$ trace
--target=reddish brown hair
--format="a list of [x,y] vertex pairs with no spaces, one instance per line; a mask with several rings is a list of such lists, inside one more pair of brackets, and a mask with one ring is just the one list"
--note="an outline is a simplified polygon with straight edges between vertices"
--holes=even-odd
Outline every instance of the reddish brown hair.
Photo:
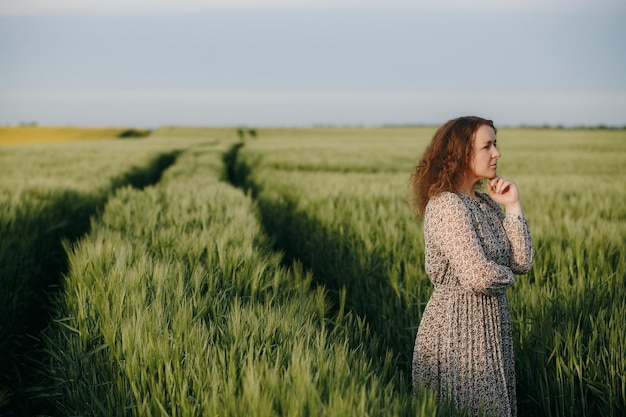
[[476,132],[480,126],[487,125],[496,130],[492,121],[474,116],[467,116],[451,120],[446,123],[437,130],[425,151],[411,177],[410,182],[413,203],[418,216],[423,216],[428,201],[432,197],[446,191],[455,191],[462,182],[467,172],[473,153],[473,140]]

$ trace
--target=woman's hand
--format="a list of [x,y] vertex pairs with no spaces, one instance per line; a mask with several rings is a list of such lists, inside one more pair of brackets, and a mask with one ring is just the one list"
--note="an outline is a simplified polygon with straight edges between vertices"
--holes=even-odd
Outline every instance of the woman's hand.
[[492,200],[504,207],[507,214],[522,214],[522,211],[518,188],[514,182],[497,176],[487,182],[487,190]]

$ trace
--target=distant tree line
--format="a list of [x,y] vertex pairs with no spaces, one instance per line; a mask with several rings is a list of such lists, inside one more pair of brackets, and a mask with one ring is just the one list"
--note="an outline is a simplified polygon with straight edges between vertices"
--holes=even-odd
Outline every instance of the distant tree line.
[[143,137],[148,136],[151,132],[151,130],[141,129],[127,129],[118,134],[119,139],[120,138],[132,138]]
[[257,137],[257,133],[256,129],[250,129],[238,128],[237,130],[237,134],[239,138],[243,141],[247,135],[253,139]]

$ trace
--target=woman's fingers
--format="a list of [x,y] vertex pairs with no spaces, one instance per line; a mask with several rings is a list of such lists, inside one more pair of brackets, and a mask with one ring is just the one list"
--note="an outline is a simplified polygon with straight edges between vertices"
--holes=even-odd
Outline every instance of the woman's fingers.
[[521,208],[519,200],[519,194],[515,182],[498,177],[496,177],[487,182],[487,190],[493,201],[504,206],[507,213],[521,213]]
[[496,177],[487,182],[488,189],[491,193],[496,194],[505,194],[512,190],[514,190],[515,184],[514,182],[500,177]]
[[499,177],[497,176],[490,180],[488,184],[493,192],[498,192],[498,185],[502,179]]
[[503,193],[507,192],[514,183],[512,181],[506,180],[498,176],[496,176],[488,182],[488,184],[493,192],[502,194]]

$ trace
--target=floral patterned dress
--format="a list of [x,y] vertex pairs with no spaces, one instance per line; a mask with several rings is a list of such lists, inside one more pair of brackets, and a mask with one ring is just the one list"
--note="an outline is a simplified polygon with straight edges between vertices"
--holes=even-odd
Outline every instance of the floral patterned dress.
[[531,269],[534,252],[528,225],[523,215],[505,215],[499,206],[486,194],[477,193],[478,202],[465,194],[446,192],[429,199],[424,218],[425,258],[426,271],[435,288],[424,311],[418,330],[414,348],[412,377],[415,390],[425,386],[435,390],[439,400],[445,398],[452,399],[457,407],[468,407],[474,415],[516,416],[515,372],[509,308],[505,292],[514,282],[514,274],[525,274]]

